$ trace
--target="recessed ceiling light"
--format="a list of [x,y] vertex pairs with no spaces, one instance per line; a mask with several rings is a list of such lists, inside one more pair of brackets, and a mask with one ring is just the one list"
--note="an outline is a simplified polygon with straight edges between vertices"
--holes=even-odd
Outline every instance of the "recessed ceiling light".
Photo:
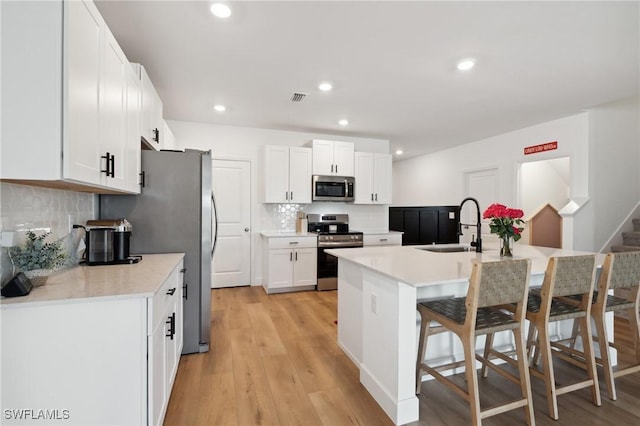
[[215,16],[219,18],[227,18],[231,16],[231,9],[226,4],[220,3],[214,3],[210,8],[211,13]]
[[472,69],[475,65],[475,59],[469,58],[461,60],[457,63],[457,69],[460,70],[464,71]]
[[215,111],[220,112],[224,112],[226,111],[226,107],[223,105],[222,105],[219,104],[214,106]]
[[349,121],[345,119],[340,119],[338,123],[342,126],[347,126],[349,123]]
[[328,91],[332,90],[333,87],[331,83],[327,82],[323,82],[317,87],[322,91]]
[[397,155],[401,155],[403,154],[403,150],[398,149],[398,150],[395,151],[396,156]]

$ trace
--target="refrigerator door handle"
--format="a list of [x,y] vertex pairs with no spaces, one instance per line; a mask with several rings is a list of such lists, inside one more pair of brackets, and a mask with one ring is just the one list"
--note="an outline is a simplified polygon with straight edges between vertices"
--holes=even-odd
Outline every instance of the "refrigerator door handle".
[[212,244],[211,255],[213,259],[213,257],[217,243],[218,231],[218,227],[217,210],[214,195],[212,191],[211,197],[213,226],[212,227]]

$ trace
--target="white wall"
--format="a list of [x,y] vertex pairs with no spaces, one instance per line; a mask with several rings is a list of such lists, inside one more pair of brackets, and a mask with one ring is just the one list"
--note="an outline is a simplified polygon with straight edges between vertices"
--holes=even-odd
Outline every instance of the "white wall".
[[636,97],[596,107],[589,111],[589,129],[591,157],[590,166],[590,184],[593,189],[592,200],[595,220],[593,238],[594,247],[599,250],[603,248],[608,251],[608,247],[603,247],[621,223],[640,200],[640,98]]
[[558,211],[565,206],[569,200],[570,159],[565,157],[556,159],[540,161],[530,162],[522,164],[520,171],[520,187],[519,192],[520,206],[526,213],[526,219],[531,218],[534,214],[548,203]]
[[291,204],[261,204],[261,184],[263,173],[263,146],[268,145],[303,146],[313,139],[339,140],[353,142],[357,151],[389,153],[389,141],[383,140],[298,132],[176,121],[167,121],[175,136],[177,149],[187,148],[205,150],[211,150],[214,159],[238,159],[250,161],[252,172],[251,180],[252,238],[252,285],[262,284],[262,248],[260,232],[268,230],[295,230],[295,212],[302,209],[307,213],[348,213],[350,217],[350,229],[365,231],[372,230],[386,230],[388,226],[388,206],[368,206],[343,203],[315,203],[307,205]]
[[[517,207],[517,175],[519,163],[562,157],[569,157],[572,165],[570,178],[571,197],[588,195],[587,166],[588,162],[587,113],[580,114],[549,122],[419,157],[394,163],[393,176],[393,205],[432,205],[437,204],[456,205],[464,198],[464,172],[492,168],[497,168],[499,172],[499,199],[494,200],[510,206]],[[559,149],[526,156],[523,152],[524,147],[544,143],[557,140]],[[481,206],[482,210],[488,206]]]
[[[591,199],[574,216],[573,248],[577,250],[599,251],[620,223],[640,200],[639,152],[640,148],[640,117],[637,97],[604,105],[576,115],[544,123],[420,157],[394,163],[393,176],[394,205],[458,204],[465,195],[463,177],[465,172],[479,169],[497,167],[499,171],[500,191],[497,201],[510,206],[518,207],[517,169],[521,163],[569,156],[571,165],[569,198],[574,199]],[[558,140],[558,150],[524,156],[524,147]]]

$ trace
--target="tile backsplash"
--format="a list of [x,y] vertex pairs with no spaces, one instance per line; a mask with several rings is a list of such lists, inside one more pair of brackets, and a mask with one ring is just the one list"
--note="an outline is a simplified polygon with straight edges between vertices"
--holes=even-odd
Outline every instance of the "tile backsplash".
[[[24,240],[24,235],[27,230],[32,230],[38,234],[44,232],[51,232],[50,241],[61,238],[65,238],[65,246],[70,262],[77,262],[76,251],[80,238],[81,232],[77,230],[69,232],[70,224],[83,224],[88,220],[96,218],[97,196],[93,194],[5,183],[0,183],[0,231],[8,231],[13,232],[14,238],[13,245],[20,245]],[[2,247],[0,251],[0,277],[3,285],[13,274],[13,268],[6,248]]]
[[358,231],[382,231],[388,229],[388,206],[378,205],[357,205],[348,203],[328,202],[317,202],[310,204],[263,204],[264,211],[262,217],[263,217],[262,230],[277,231],[295,231],[296,211],[301,210],[307,214],[311,213],[322,214],[339,214],[344,213],[349,214],[349,226],[351,230]]

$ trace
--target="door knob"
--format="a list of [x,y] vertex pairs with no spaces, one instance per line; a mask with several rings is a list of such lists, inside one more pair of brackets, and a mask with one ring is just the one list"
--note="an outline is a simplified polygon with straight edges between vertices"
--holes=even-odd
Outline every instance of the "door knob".
[[249,228],[247,227],[245,228],[244,229],[245,232],[249,232]]

